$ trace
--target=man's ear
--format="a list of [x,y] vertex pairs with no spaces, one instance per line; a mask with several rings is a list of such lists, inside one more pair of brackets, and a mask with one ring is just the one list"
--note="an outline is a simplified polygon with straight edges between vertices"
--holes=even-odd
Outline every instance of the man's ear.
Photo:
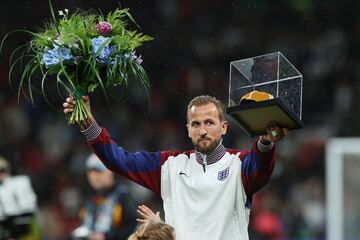
[[222,125],[221,128],[221,135],[225,135],[227,131],[228,123],[226,120],[224,121],[222,121],[221,124]]
[[186,124],[187,134],[188,132],[188,137],[191,138],[189,128],[189,124]]

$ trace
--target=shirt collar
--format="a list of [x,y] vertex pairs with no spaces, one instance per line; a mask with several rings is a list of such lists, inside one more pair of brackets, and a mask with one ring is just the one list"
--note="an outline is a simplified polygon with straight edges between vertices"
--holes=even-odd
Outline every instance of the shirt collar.
[[224,156],[226,152],[226,148],[223,145],[221,140],[218,146],[210,153],[206,155],[201,153],[196,150],[195,149],[196,156],[196,160],[199,164],[203,164],[204,162],[204,158],[202,157],[206,157],[206,164],[212,164],[218,161]]

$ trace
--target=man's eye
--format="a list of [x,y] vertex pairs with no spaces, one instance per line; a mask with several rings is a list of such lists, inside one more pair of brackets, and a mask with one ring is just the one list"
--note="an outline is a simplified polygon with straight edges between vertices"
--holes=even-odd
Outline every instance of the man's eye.
[[192,126],[195,127],[199,125],[199,123],[194,123],[196,122],[192,123]]

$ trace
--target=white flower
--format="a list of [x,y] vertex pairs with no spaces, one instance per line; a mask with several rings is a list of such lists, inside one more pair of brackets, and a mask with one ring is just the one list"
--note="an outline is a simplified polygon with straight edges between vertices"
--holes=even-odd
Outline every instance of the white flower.
[[64,16],[64,14],[62,10],[58,11],[59,16]]
[[76,43],[70,43],[69,46],[71,48],[79,48],[79,45]]
[[65,8],[64,10],[67,15],[69,11],[69,10]]

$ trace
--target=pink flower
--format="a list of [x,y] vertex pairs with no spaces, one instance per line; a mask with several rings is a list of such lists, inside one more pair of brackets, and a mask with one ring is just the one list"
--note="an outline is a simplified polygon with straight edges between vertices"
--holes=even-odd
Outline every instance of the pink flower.
[[108,22],[100,22],[96,24],[96,27],[99,34],[103,36],[107,36],[111,33],[112,29],[112,25]]

